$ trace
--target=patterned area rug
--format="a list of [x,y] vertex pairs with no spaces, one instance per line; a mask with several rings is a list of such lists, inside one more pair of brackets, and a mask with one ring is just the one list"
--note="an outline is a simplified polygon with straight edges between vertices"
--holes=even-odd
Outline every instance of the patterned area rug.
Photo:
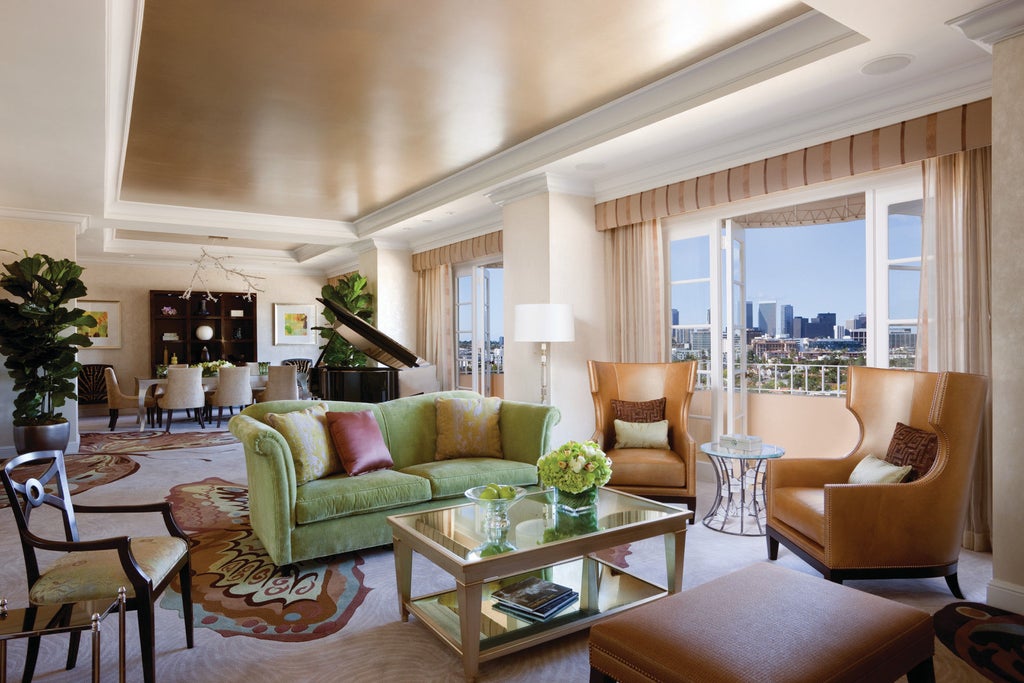
[[[101,454],[74,454],[65,456],[65,466],[68,479],[69,488],[72,495],[106,484],[119,480],[136,472],[139,468],[139,464],[131,459],[119,455],[99,453]],[[0,508],[9,507],[9,499],[4,495],[0,501]],[[45,466],[38,466],[38,473],[42,474],[45,470]]]
[[[173,487],[167,499],[173,504],[176,521],[190,534],[192,545],[193,597],[196,625],[212,629],[224,636],[242,635],[281,641],[306,641],[324,637],[342,629],[371,590],[363,586],[362,558],[352,553],[280,567],[274,565],[250,527],[246,487],[214,477],[198,482]],[[181,611],[181,596],[175,584],[167,590],[161,604],[165,608]]]
[[164,450],[196,448],[237,444],[237,439],[228,431],[199,431],[175,433],[166,433],[162,431],[143,431],[141,432],[84,433],[80,435],[81,442],[79,449],[81,453],[133,453]]
[[979,603],[959,602],[945,606],[934,614],[934,621],[937,637],[947,648],[984,676],[993,681],[1024,681],[1024,616]]

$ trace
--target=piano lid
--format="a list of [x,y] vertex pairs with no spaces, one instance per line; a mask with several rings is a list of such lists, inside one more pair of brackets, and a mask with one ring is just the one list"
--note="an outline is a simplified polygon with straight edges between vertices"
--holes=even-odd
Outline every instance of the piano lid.
[[334,330],[343,338],[372,359],[394,369],[402,369],[418,366],[416,354],[409,350],[345,308],[329,300],[317,297],[318,301],[331,310],[337,319],[333,326]]

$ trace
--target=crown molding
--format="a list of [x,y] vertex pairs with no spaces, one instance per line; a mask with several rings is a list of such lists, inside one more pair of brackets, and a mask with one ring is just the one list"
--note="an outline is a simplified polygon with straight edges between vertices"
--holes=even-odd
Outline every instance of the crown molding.
[[946,22],[948,26],[958,29],[963,35],[989,53],[992,53],[994,44],[1024,33],[1024,3],[1019,0],[1001,0]]
[[70,224],[75,227],[76,235],[82,235],[90,228],[90,216],[82,214],[22,209],[0,206],[0,218],[8,218],[20,220],[62,223]]
[[519,179],[498,187],[490,192],[486,193],[487,198],[497,206],[502,207],[509,203],[522,200],[536,195],[554,193],[570,194],[592,198],[594,194],[593,184],[587,180],[572,178],[562,175],[545,172]]
[[471,194],[482,192],[572,154],[789,71],[866,42],[867,38],[814,9],[802,15],[594,110],[490,157],[355,221],[359,234],[366,236]]
[[488,234],[502,230],[503,226],[500,216],[486,216],[479,220],[470,222],[445,230],[443,234],[433,236],[429,239],[417,241],[412,244],[412,253],[419,253]]

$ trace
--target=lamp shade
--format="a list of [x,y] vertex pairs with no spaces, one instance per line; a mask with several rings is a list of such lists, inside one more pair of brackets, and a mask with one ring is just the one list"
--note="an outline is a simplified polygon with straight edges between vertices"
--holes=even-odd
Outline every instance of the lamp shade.
[[526,342],[567,342],[574,341],[574,316],[571,304],[519,304],[515,306],[515,340]]

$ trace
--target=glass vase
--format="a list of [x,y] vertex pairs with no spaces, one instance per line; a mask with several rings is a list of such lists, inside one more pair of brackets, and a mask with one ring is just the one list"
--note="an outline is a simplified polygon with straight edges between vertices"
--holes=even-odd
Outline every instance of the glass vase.
[[555,503],[557,509],[561,512],[572,515],[577,515],[593,511],[597,506],[598,486],[592,486],[583,491],[575,493],[562,490],[556,488]]

